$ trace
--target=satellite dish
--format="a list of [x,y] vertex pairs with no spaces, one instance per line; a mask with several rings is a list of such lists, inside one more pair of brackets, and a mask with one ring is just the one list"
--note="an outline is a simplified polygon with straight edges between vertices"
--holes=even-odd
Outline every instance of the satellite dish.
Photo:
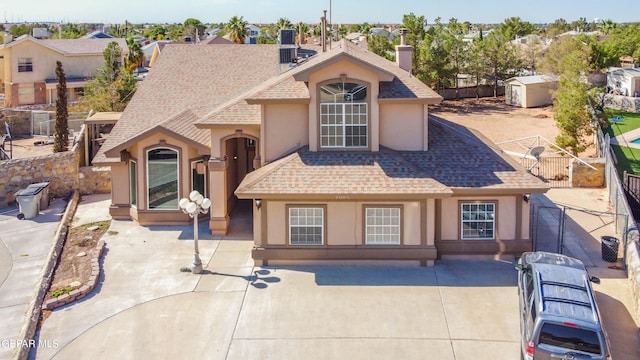
[[530,154],[539,160],[541,154],[544,152],[545,148],[544,146],[536,146],[530,149]]

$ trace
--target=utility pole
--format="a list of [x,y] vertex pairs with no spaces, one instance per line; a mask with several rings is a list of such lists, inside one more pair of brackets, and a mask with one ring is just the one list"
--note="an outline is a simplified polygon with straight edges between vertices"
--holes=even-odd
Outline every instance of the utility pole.
[[332,0],[330,0],[329,19],[330,26],[329,39],[329,51],[332,47],[332,34],[333,30],[332,15]]

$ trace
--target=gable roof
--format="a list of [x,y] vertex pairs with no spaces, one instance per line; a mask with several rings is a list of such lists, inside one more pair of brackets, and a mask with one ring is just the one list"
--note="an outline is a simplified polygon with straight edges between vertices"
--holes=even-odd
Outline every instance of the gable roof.
[[119,151],[129,146],[134,138],[155,128],[164,123],[170,123],[172,119],[186,110],[191,110],[197,117],[192,118],[193,122],[173,129],[177,131],[185,131],[193,135],[192,139],[198,143],[209,147],[209,130],[196,128],[193,124],[199,119],[230,100],[276,75],[277,45],[253,45],[221,44],[217,45],[167,44],[155,65],[138,89],[100,151],[106,152],[108,156],[118,156]]
[[402,198],[415,199],[416,195],[439,198],[449,197],[453,194],[477,193],[482,190],[493,195],[500,193],[509,194],[526,192],[531,193],[543,193],[549,188],[540,180],[532,175],[483,136],[475,131],[439,118],[429,116],[429,151],[395,151],[382,147],[379,152],[311,152],[305,147],[246,175],[235,194],[240,198],[273,198],[284,199],[299,196],[323,198],[346,193],[353,197],[360,196],[397,199]]
[[132,144],[141,136],[161,125],[170,123],[174,117],[186,110],[191,110],[199,117],[191,123],[172,127],[179,134],[186,132],[190,134],[189,138],[201,145],[210,146],[207,125],[230,124],[260,124],[260,102],[309,102],[310,94],[304,79],[310,72],[344,59],[351,61],[377,72],[381,77],[379,101],[416,101],[426,103],[439,103],[442,98],[426,85],[393,63],[343,39],[337,47],[325,53],[305,59],[303,63],[289,71],[278,73],[278,45],[255,45],[221,44],[212,46],[175,44],[167,45],[157,63],[141,85],[97,156],[98,161],[107,160],[101,156],[118,157],[119,151]]

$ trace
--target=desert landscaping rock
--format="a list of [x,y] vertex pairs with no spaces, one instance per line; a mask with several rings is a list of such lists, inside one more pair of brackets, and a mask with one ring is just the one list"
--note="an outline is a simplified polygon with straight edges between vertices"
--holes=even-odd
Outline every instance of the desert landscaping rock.
[[85,252],[81,252],[76,255],[78,257],[83,257],[87,255],[87,253]]

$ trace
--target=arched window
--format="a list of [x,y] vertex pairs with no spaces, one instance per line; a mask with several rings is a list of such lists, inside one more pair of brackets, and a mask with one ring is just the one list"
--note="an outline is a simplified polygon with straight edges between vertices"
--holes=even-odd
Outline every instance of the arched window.
[[367,86],[362,84],[346,82],[336,82],[320,86],[320,143],[322,148],[368,148],[368,119]]
[[179,173],[178,160],[178,151],[167,148],[157,148],[147,151],[147,177],[148,199],[148,209],[171,210],[178,209],[178,177]]

